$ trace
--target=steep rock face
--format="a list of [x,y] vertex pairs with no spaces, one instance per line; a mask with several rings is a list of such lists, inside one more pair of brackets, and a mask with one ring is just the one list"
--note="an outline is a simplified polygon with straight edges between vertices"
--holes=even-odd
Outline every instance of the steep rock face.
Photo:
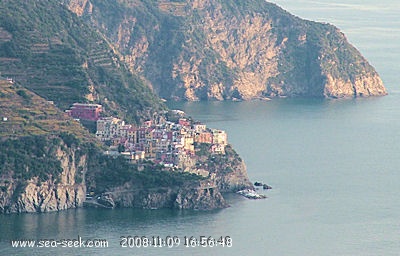
[[107,1],[101,4],[92,0],[65,0],[70,9],[98,28],[113,42],[121,54],[121,58],[130,66],[131,71],[140,73],[149,81],[154,89],[161,97],[175,99],[198,100],[206,99],[221,100],[234,98],[247,100],[261,97],[290,96],[305,96],[333,98],[385,95],[386,91],[378,74],[363,56],[350,44],[342,33],[332,25],[306,21],[292,15],[273,4],[260,0],[252,0],[243,2],[220,0],[152,1]]
[[198,160],[194,162],[187,161],[183,167],[184,171],[196,174],[207,178],[211,183],[216,185],[221,192],[236,192],[245,189],[253,189],[253,186],[248,177],[246,165],[234,149],[229,144],[225,148],[225,154],[221,155],[210,154],[199,156]]
[[218,185],[219,189],[224,192],[236,192],[243,189],[254,188],[248,177],[247,173],[247,169],[243,161],[234,160],[235,162],[222,166],[218,167],[224,171],[218,171],[214,179]]
[[240,190],[247,189],[252,189],[253,186],[248,177],[247,170],[246,166],[244,162],[240,157],[233,149],[229,144],[225,149],[227,155],[218,156],[211,159],[209,166],[209,170],[211,174],[211,178],[217,185],[221,192],[236,192]]
[[192,188],[181,188],[179,191],[174,203],[174,206],[179,209],[185,209],[206,210],[213,209],[224,208],[228,206],[220,192],[218,187],[214,183],[210,182],[205,182],[198,187]]
[[10,201],[16,192],[16,188],[11,184],[7,193],[1,193],[1,203],[0,209],[4,213],[40,212],[47,212],[64,210],[78,207],[82,205],[86,195],[84,185],[76,185],[78,186],[69,185],[55,184],[50,181],[38,185],[34,182],[31,182],[22,189],[21,193],[14,202]]
[[197,184],[190,184],[180,187],[174,187],[151,189],[136,189],[132,188],[128,189],[126,187],[122,188],[122,187],[113,188],[112,191],[107,192],[115,206],[120,207],[129,207],[149,209],[169,208],[203,210],[208,210],[224,208],[228,206],[216,185],[209,182],[200,182]]
[[62,147],[58,147],[56,155],[60,161],[62,170],[60,177],[60,181],[54,178],[49,178],[44,182],[40,182],[38,178],[36,177],[26,181],[7,179],[7,182],[3,182],[2,190],[0,190],[0,213],[42,212],[47,212],[63,210],[82,206],[86,196],[86,188],[83,179],[77,177],[83,177],[87,167],[87,160],[85,155],[75,158],[75,150]]
[[[380,78],[377,74],[367,74],[364,76],[358,76],[351,79],[345,80],[341,78],[333,78],[330,74],[326,74],[326,84],[324,90],[324,94],[326,97],[337,98],[349,97],[350,96],[359,97],[375,95],[385,95],[386,93],[385,89]],[[374,87],[370,86],[372,84],[379,85]]]

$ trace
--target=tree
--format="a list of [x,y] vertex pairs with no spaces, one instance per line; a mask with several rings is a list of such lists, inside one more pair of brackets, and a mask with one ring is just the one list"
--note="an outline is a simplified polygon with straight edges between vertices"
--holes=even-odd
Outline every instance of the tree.
[[119,153],[124,152],[125,152],[125,146],[121,144],[119,144],[118,147],[118,151]]

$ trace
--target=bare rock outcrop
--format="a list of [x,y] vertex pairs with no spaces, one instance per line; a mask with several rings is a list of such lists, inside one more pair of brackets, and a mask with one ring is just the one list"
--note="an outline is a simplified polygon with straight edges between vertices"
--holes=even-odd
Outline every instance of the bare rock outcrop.
[[86,187],[84,183],[84,179],[77,177],[83,177],[87,167],[87,160],[85,155],[77,157],[75,157],[76,149],[71,149],[64,145],[59,147],[56,152],[56,157],[60,160],[62,171],[60,175],[60,180],[54,177],[49,177],[46,181],[42,182],[36,177],[26,181],[18,179],[1,179],[2,187],[0,191],[0,213],[44,212],[58,211],[82,206],[86,196]]
[[213,209],[224,208],[228,206],[225,200],[221,194],[218,187],[214,184],[209,182],[205,182],[197,187],[181,188],[179,191],[174,203],[174,207],[180,209],[208,210]]
[[[20,184],[15,185],[11,184],[6,193],[1,193],[1,200],[2,204],[0,208],[4,213],[38,212],[48,212],[64,210],[77,207],[82,206],[84,199],[85,201],[86,191],[84,185],[69,185],[55,184],[50,181],[48,181],[39,185],[32,182],[28,183],[21,191],[16,190],[17,186],[24,186]],[[11,200],[13,196],[17,196],[16,201]],[[20,192],[19,196],[14,194]]]
[[[326,76],[326,84],[324,90],[324,94],[326,97],[333,98],[356,97],[361,97],[375,95],[385,95],[386,91],[382,81],[377,74],[368,74],[364,76],[359,76],[353,79],[353,81],[349,80],[344,80],[340,78],[334,78],[328,74]],[[374,84],[376,86],[370,86]]]
[[112,201],[116,207],[128,207],[148,209],[173,208],[178,209],[207,210],[218,209],[227,207],[228,205],[221,194],[217,186],[209,181],[193,183],[192,182],[180,187],[164,187],[148,189],[144,188],[136,188],[126,189],[126,187],[117,187],[105,193]]
[[230,144],[225,147],[225,154],[208,154],[199,157],[195,164],[191,165],[187,165],[185,171],[199,175],[208,178],[209,182],[216,185],[221,192],[236,192],[245,189],[252,189],[254,188],[249,179],[246,166],[243,160],[232,147]]

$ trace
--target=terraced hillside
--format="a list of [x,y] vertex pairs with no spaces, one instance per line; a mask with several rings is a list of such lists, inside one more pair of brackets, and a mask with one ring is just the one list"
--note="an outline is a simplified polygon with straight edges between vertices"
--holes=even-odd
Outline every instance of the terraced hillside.
[[143,81],[129,71],[125,65],[119,59],[118,52],[96,31],[83,23],[76,15],[72,13],[56,0],[38,1],[13,1],[5,0],[0,2],[0,71],[3,77],[12,77],[18,84],[22,84],[45,99],[53,101],[61,109],[65,109],[75,102],[94,102],[102,104],[110,115],[118,115],[131,121],[139,122],[164,107]]
[[26,136],[57,135],[62,133],[69,134],[74,134],[76,138],[88,141],[96,142],[96,140],[89,135],[87,131],[82,128],[82,126],[57,108],[52,102],[46,100],[24,88],[5,79],[0,77],[0,136],[2,139],[11,138],[17,138]]

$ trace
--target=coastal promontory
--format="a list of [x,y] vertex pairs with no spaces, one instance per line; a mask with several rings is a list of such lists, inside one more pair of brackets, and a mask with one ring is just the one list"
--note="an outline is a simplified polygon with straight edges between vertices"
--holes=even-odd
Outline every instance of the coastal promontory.
[[[162,208],[208,210],[223,208],[228,206],[221,192],[234,192],[246,188],[252,188],[243,162],[227,142],[226,132],[219,130],[206,128],[206,125],[181,117],[167,121],[168,112],[156,114],[154,120],[150,120],[141,125],[128,124],[117,118],[99,117],[97,121],[85,120],[93,111],[93,107],[102,107],[94,104],[74,104],[72,108],[80,111],[62,112],[51,102],[46,100],[16,83],[11,79],[0,78],[0,107],[2,116],[0,122],[0,213],[48,212],[80,207],[84,205],[109,208],[120,207],[131,207],[155,209]],[[91,122],[97,123],[96,134],[91,133],[82,125]],[[75,113],[80,115],[80,119],[76,118]],[[83,109],[75,109],[79,106]]]
[[354,46],[350,44],[343,33],[334,25],[305,20],[291,14],[274,4],[261,0],[236,1],[232,0],[210,0],[110,1],[100,2],[89,0],[65,0],[66,5],[81,18],[105,35],[120,53],[120,57],[133,73],[140,74],[160,97],[167,99],[196,101],[201,100],[247,100],[269,97],[307,97],[336,98],[361,97],[386,95],[386,90],[377,72]]

